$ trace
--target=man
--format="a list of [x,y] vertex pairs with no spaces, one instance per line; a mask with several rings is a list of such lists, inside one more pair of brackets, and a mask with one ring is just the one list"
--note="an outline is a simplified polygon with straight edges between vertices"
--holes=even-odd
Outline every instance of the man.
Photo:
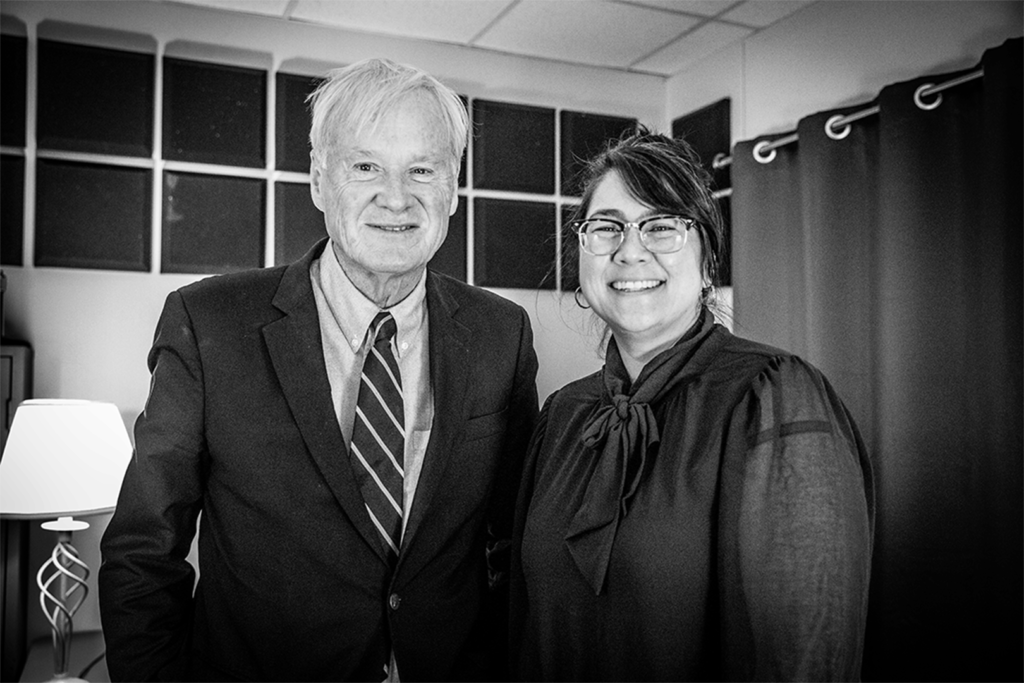
[[[457,208],[456,183],[469,124],[458,95],[422,71],[378,59],[333,71],[313,96],[311,193],[324,215],[329,237],[292,265],[207,279],[173,292],[167,299],[149,358],[153,381],[145,410],[136,424],[136,454],[126,474],[118,506],[102,542],[100,598],[109,669],[114,680],[174,679],[221,680],[480,680],[494,675],[503,663],[503,600],[488,587],[502,580],[489,564],[508,537],[523,456],[537,412],[536,363],[529,320],[521,308],[491,294],[426,270],[426,264],[444,240],[449,217]],[[199,581],[186,560],[199,518]]]

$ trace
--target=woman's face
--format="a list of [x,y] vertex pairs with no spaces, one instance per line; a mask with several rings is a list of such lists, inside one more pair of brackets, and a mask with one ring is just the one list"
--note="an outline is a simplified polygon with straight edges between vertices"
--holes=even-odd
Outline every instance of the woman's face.
[[[701,242],[697,229],[687,230],[687,240],[680,251],[664,254],[653,254],[644,247],[638,230],[628,228],[624,240],[618,250],[609,255],[595,256],[580,250],[579,277],[583,294],[597,315],[608,324],[620,345],[629,344],[640,352],[669,346],[684,334],[697,319],[702,285]],[[617,171],[611,170],[599,181],[590,203],[587,218],[605,216],[628,222],[634,222],[662,212],[636,200],[629,192]]]

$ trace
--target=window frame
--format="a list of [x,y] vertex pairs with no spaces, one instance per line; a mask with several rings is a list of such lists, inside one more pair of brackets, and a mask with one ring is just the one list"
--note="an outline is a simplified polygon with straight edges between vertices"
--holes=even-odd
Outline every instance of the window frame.
[[[35,213],[37,160],[53,160],[122,168],[143,168],[152,173],[149,270],[153,274],[162,274],[163,250],[164,174],[169,172],[263,180],[262,267],[271,267],[276,263],[278,218],[277,189],[278,184],[309,184],[309,173],[277,169],[278,105],[278,76],[318,78],[323,75],[291,67],[267,55],[268,67],[260,67],[265,82],[264,166],[256,167],[168,159],[163,156],[165,68],[167,58],[181,59],[230,67],[251,68],[251,64],[211,58],[201,50],[192,56],[177,46],[170,52],[167,45],[180,41],[163,37],[143,36],[151,41],[154,67],[153,90],[153,152],[148,158],[41,148],[37,147],[35,118],[38,88],[33,79],[37,72],[39,36],[29,27],[27,44],[26,138],[24,147],[3,146],[0,150],[5,156],[23,157],[25,178],[22,236],[23,267],[49,267],[35,265]],[[554,290],[562,290],[563,216],[579,203],[579,197],[562,195],[562,111],[612,118],[630,118],[619,112],[582,112],[577,108],[512,101],[491,96],[477,97],[472,94],[460,94],[473,121],[475,100],[504,103],[510,106],[550,110],[554,117],[553,164],[554,184],[550,193],[524,192],[474,187],[473,178],[474,149],[479,131],[469,140],[460,177],[464,179],[457,191],[465,220],[465,281],[473,285],[477,269],[474,236],[476,221],[474,207],[477,199],[495,199],[532,204],[550,204],[555,217],[555,228],[550,251],[550,267],[555,271]],[[100,41],[47,35],[45,39],[125,51],[151,53],[139,47],[138,35],[119,43],[116,37]]]

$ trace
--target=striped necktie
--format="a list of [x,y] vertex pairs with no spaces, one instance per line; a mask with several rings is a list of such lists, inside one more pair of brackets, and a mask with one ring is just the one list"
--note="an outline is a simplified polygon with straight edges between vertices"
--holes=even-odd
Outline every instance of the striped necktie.
[[390,561],[397,559],[402,526],[405,428],[402,385],[399,367],[390,343],[398,329],[391,313],[381,311],[372,322],[367,336],[374,341],[366,356],[360,382],[350,452],[351,464],[371,520],[381,535]]

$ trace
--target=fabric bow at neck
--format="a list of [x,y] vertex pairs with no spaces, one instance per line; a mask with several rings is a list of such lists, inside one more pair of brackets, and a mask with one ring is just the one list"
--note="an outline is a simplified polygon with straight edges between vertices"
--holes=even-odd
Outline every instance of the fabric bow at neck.
[[630,502],[636,492],[648,459],[660,442],[659,428],[650,404],[658,401],[685,378],[681,370],[715,325],[713,316],[703,309],[696,323],[680,341],[651,360],[631,387],[614,337],[609,342],[603,374],[606,395],[584,428],[583,443],[597,459],[580,506],[570,524],[565,540],[571,556],[596,595],[600,595],[604,587],[615,538],[620,521],[627,514]]

